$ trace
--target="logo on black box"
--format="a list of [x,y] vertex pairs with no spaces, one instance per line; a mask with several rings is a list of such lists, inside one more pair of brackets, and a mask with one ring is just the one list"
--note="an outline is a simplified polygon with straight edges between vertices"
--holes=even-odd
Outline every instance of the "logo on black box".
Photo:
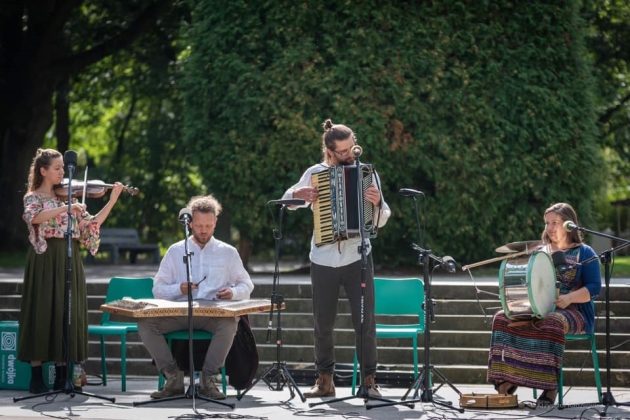
[[16,351],[17,347],[17,339],[16,335],[18,335],[14,332],[2,332],[1,335],[1,350],[4,351]]

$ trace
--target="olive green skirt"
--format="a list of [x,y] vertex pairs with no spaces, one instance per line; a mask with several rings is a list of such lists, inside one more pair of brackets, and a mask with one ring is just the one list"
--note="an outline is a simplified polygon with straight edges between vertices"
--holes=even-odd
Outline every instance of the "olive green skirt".
[[[66,239],[51,238],[47,240],[47,251],[42,254],[36,254],[31,246],[29,248],[24,276],[21,306],[18,351],[18,358],[23,361],[48,361],[65,362],[64,341],[64,309],[66,269]],[[87,358],[87,302],[85,276],[79,249],[79,243],[75,239],[72,243],[72,269],[70,283],[70,323],[68,327],[68,336],[67,345],[70,361],[81,362]]]

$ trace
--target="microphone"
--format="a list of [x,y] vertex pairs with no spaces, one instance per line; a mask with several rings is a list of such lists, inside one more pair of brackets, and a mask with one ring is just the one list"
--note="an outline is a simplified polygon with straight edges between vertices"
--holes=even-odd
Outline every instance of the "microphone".
[[573,222],[569,220],[568,220],[563,223],[563,227],[567,232],[571,232],[574,230],[582,230],[582,228]]
[[63,158],[64,162],[70,174],[73,174],[76,168],[77,162],[77,152],[70,150],[65,151]]
[[178,217],[179,222],[183,223],[188,224],[191,222],[192,218],[192,214],[190,209],[185,207],[180,210]]
[[450,256],[444,256],[441,261],[441,265],[447,272],[451,273],[455,273],[457,268],[457,266],[455,260]]
[[421,191],[413,189],[407,188],[402,188],[399,190],[399,194],[406,197],[412,197],[420,195],[424,195],[425,194]]
[[267,202],[267,205],[275,204],[279,205],[290,206],[296,206],[303,205],[307,202],[306,201],[302,199],[280,199],[276,200],[271,200]]
[[354,157],[357,158],[361,155],[363,151],[362,147],[358,145],[354,145],[351,149],[351,152]]

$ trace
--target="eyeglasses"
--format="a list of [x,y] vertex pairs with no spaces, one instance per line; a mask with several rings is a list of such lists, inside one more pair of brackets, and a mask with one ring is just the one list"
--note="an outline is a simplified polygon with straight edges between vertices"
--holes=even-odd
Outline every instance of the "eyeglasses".
[[349,148],[341,151],[331,150],[336,156],[340,158],[350,155],[352,148]]

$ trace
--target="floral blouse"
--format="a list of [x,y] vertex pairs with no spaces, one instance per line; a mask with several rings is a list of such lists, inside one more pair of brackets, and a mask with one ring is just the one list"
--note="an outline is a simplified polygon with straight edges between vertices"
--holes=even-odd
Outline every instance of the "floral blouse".
[[[37,254],[41,254],[45,252],[47,248],[46,238],[64,238],[67,230],[68,217],[67,212],[62,213],[38,225],[32,225],[31,220],[42,211],[68,205],[56,197],[52,197],[34,192],[29,192],[24,197],[24,208],[23,219],[26,223],[29,231],[29,240]],[[93,216],[85,212],[79,216],[72,218],[72,231],[73,239],[78,239],[83,246],[93,255],[97,253],[100,242],[100,229]]]

